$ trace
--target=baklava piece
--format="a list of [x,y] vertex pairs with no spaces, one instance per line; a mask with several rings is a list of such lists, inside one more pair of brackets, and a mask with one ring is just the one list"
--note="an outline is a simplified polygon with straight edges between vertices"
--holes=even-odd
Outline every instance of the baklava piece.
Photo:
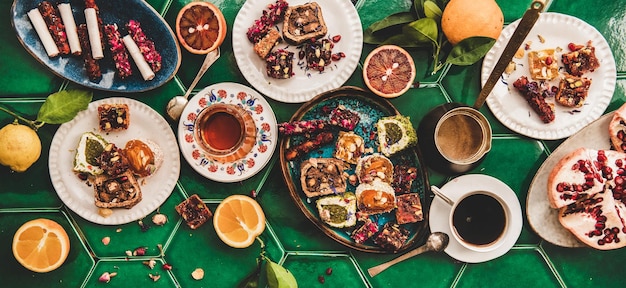
[[346,168],[342,160],[330,158],[311,158],[306,161],[303,161],[301,165],[301,182],[302,190],[308,198],[319,196],[346,192],[347,183],[344,171]]
[[176,206],[175,209],[181,216],[189,228],[196,229],[202,225],[210,219],[213,215],[212,213],[203,201],[202,201],[197,194],[194,194]]
[[409,231],[397,224],[388,222],[384,226],[380,233],[376,236],[374,240],[375,244],[384,249],[390,251],[396,252],[401,249],[406,242],[409,236]]
[[321,7],[316,2],[312,2],[301,5],[289,6],[284,16],[283,35],[284,39],[291,44],[295,45],[299,45],[313,38],[317,39],[327,34],[327,27],[324,20]]
[[98,107],[98,113],[99,125],[100,131],[106,132],[110,132],[124,130],[128,128],[130,123],[130,114],[129,108],[127,104],[103,104]]
[[329,65],[332,61],[332,43],[327,39],[322,39],[311,43],[305,44],[305,56],[307,63],[307,67],[313,70],[324,71],[325,67]]
[[567,46],[571,51],[562,55],[562,61],[565,68],[568,73],[575,76],[580,76],[587,71],[592,72],[600,66],[599,60],[597,58],[595,54],[595,47],[591,44],[590,40],[585,47],[585,45],[578,45],[571,43]]
[[293,73],[293,61],[294,53],[283,49],[279,49],[269,53],[267,57],[265,58],[266,62],[266,72],[269,77],[277,79],[287,79],[292,77]]
[[363,225],[356,229],[352,232],[350,237],[357,243],[362,244],[369,239],[379,231],[378,225],[370,219],[366,218]]
[[587,98],[589,89],[592,81],[590,79],[583,77],[578,77],[570,75],[566,75],[560,82],[559,88],[555,98],[558,103],[564,106],[577,108],[582,106]]
[[529,71],[532,79],[537,80],[552,80],[558,76],[558,64],[554,56],[554,49],[547,49],[543,50],[535,51],[530,51],[528,54]]
[[418,193],[410,193],[397,196],[396,201],[397,208],[396,211],[396,222],[399,224],[413,223],[418,222],[423,220],[423,214],[421,202],[420,197]]
[[280,33],[275,29],[270,29],[269,32],[256,43],[255,43],[253,48],[255,52],[259,56],[264,60],[274,47],[280,42],[281,38]]
[[93,186],[95,193],[95,205],[100,208],[130,208],[134,206],[142,200],[142,195],[141,190],[134,176],[130,171],[128,171],[116,176],[112,176],[103,174],[96,176]]

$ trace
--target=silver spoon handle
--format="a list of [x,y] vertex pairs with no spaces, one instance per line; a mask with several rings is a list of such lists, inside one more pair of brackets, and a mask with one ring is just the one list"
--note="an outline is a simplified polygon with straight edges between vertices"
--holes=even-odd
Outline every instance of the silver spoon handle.
[[369,275],[373,277],[382,272],[391,266],[410,258],[420,254],[424,252],[430,251],[430,249],[428,249],[426,244],[425,244],[400,256],[389,261],[376,266],[372,267],[367,270]]
[[453,201],[442,192],[439,188],[435,186],[431,186],[431,190],[436,196],[440,198],[449,205],[452,206],[454,205],[454,201]]
[[220,56],[220,49],[218,46],[218,48],[208,53],[205,58],[202,65],[199,70],[196,76],[187,90],[184,96],[182,96],[186,99],[188,98],[191,92],[208,69]]

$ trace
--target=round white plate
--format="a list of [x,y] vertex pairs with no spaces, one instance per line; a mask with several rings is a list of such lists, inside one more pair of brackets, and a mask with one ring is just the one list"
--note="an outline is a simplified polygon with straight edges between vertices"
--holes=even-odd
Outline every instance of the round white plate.
[[[298,60],[298,47],[289,45],[285,42],[279,43],[274,49],[283,49],[294,52],[293,67],[294,75],[289,79],[275,79],[266,75],[266,67],[265,60],[259,57],[253,50],[253,45],[248,39],[246,35],[248,28],[252,26],[255,20],[259,19],[267,5],[276,2],[273,0],[247,0],[236,16],[233,27],[233,50],[238,67],[245,78],[252,86],[266,96],[281,102],[294,103],[305,102],[322,93],[342,86],[352,74],[356,68],[362,52],[363,34],[361,22],[354,5],[348,0],[316,0],[322,9],[323,15],[328,31],[326,38],[341,34],[341,40],[334,45],[333,53],[344,52],[346,57],[327,66],[323,73],[304,69],[297,63],[305,60]],[[310,2],[305,0],[288,1],[291,6],[300,5]],[[276,26],[282,31],[282,22]]]
[[[276,118],[270,105],[259,93],[248,87],[237,83],[224,82],[211,85],[201,90],[193,97],[185,108],[179,121],[178,130],[178,140],[184,158],[196,171],[205,177],[214,181],[227,183],[245,180],[253,176],[267,165],[276,147],[278,134]],[[221,163],[207,157],[195,141],[193,131],[197,115],[205,108],[215,103],[223,103],[237,105],[241,107],[252,116],[256,125],[256,139],[254,148],[243,158],[233,162]]]
[[[489,107],[497,119],[504,125],[515,132],[532,138],[549,140],[565,138],[575,133],[602,115],[612,98],[616,83],[616,67],[612,52],[605,39],[596,29],[580,19],[568,15],[547,12],[541,15],[523,43],[521,49],[530,42],[530,47],[521,59],[514,58],[513,61],[517,63],[516,70],[508,76],[505,72],[486,101]],[[555,104],[555,120],[547,124],[542,122],[523,97],[511,84],[521,76],[529,77],[527,52],[537,50],[560,47],[563,51],[554,53],[563,72],[561,55],[569,51],[567,43],[586,44],[590,39],[595,47],[596,55],[600,62],[600,67],[593,72],[588,72],[583,75],[593,80],[585,104],[579,108],[571,108]],[[519,23],[519,19],[505,28],[492,48],[484,58],[481,75],[483,86],[512,34]],[[558,85],[558,78],[550,82],[550,86]],[[541,43],[539,35],[546,41]],[[547,101],[554,102],[554,98]]]
[[[61,125],[55,134],[51,143],[49,155],[49,169],[53,186],[61,200],[73,211],[85,219],[98,224],[111,225],[125,224],[142,218],[156,209],[169,197],[175,186],[180,173],[180,159],[178,146],[173,131],[162,116],[146,104],[129,98],[114,97],[91,102],[87,109],[79,112],[74,119]],[[73,162],[80,136],[86,132],[94,132],[119,147],[124,147],[129,140],[136,139],[143,139],[152,140],[160,146],[164,155],[163,165],[153,175],[143,178],[138,178],[142,193],[142,200],[136,205],[129,209],[113,209],[114,213],[106,218],[98,214],[98,208],[94,203],[94,188],[79,178],[73,171]],[[99,132],[97,108],[104,103],[115,104],[125,104],[129,105],[130,124],[127,130],[107,133]]]
[[592,149],[606,150],[611,148],[608,130],[609,124],[614,113],[610,113],[601,117],[567,139],[556,149],[551,153],[538,170],[531,183],[527,197],[527,203],[526,207],[529,224],[538,235],[545,240],[553,244],[564,247],[584,247],[588,246],[581,242],[568,230],[562,226],[558,220],[558,210],[550,207],[549,201],[547,195],[547,186],[548,176],[555,165],[566,155],[579,148],[584,147]]
[[501,181],[491,176],[478,174],[468,174],[453,179],[440,188],[452,201],[455,201],[465,194],[476,190],[489,191],[500,195],[509,206],[511,210],[512,217],[508,220],[508,227],[504,241],[499,247],[492,251],[486,252],[479,252],[467,249],[463,246],[452,236],[452,232],[449,225],[449,216],[452,207],[438,197],[434,198],[431,205],[429,217],[430,228],[432,232],[444,232],[450,236],[450,243],[444,251],[452,257],[460,261],[470,263],[476,263],[488,261],[501,256],[510,250],[517,240],[521,232],[522,226],[522,216],[521,207],[516,195],[513,190]]

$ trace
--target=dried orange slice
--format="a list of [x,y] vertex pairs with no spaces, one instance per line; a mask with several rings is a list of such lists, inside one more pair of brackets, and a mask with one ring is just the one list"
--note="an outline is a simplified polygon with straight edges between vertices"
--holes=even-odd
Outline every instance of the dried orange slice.
[[218,48],[224,41],[227,31],[227,27],[225,18],[220,10],[213,3],[198,1],[187,3],[179,12],[176,21],[176,32],[180,43],[190,52],[196,54],[206,54]]
[[253,244],[257,236],[261,234],[265,228],[265,216],[263,210],[256,200],[248,196],[242,195],[233,195],[224,199],[218,206],[215,211],[213,219],[213,223],[217,234],[222,241],[228,245],[235,248],[246,248]]
[[406,92],[412,85],[416,74],[415,66],[412,58],[407,51],[400,47],[395,45],[384,45],[375,49],[369,53],[364,62],[363,69],[363,75],[366,86],[376,94],[383,97],[390,98],[399,96]]
[[68,235],[62,226],[52,220],[41,218],[25,222],[15,233],[12,245],[12,251],[17,261],[26,268],[35,272],[45,273],[54,270],[62,265],[68,256],[70,248],[70,244]]

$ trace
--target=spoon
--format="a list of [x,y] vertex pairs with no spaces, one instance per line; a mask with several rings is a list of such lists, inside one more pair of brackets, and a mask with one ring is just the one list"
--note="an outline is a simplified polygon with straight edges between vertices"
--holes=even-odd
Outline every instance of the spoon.
[[424,252],[433,251],[440,252],[444,250],[447,246],[449,242],[449,236],[442,232],[434,232],[429,235],[425,244],[398,257],[389,261],[373,267],[368,269],[368,273],[372,278],[382,272],[391,266],[395,264],[420,254]]
[[453,201],[441,191],[438,187],[434,186],[431,186],[431,190],[436,196],[440,198],[449,205],[452,206],[454,206],[454,201]]
[[176,96],[169,101],[166,107],[166,112],[169,118],[174,121],[178,121],[182,113],[188,102],[188,98],[191,92],[202,77],[208,69],[220,56],[220,47],[208,53],[205,58],[199,71],[184,95],[185,96]]

